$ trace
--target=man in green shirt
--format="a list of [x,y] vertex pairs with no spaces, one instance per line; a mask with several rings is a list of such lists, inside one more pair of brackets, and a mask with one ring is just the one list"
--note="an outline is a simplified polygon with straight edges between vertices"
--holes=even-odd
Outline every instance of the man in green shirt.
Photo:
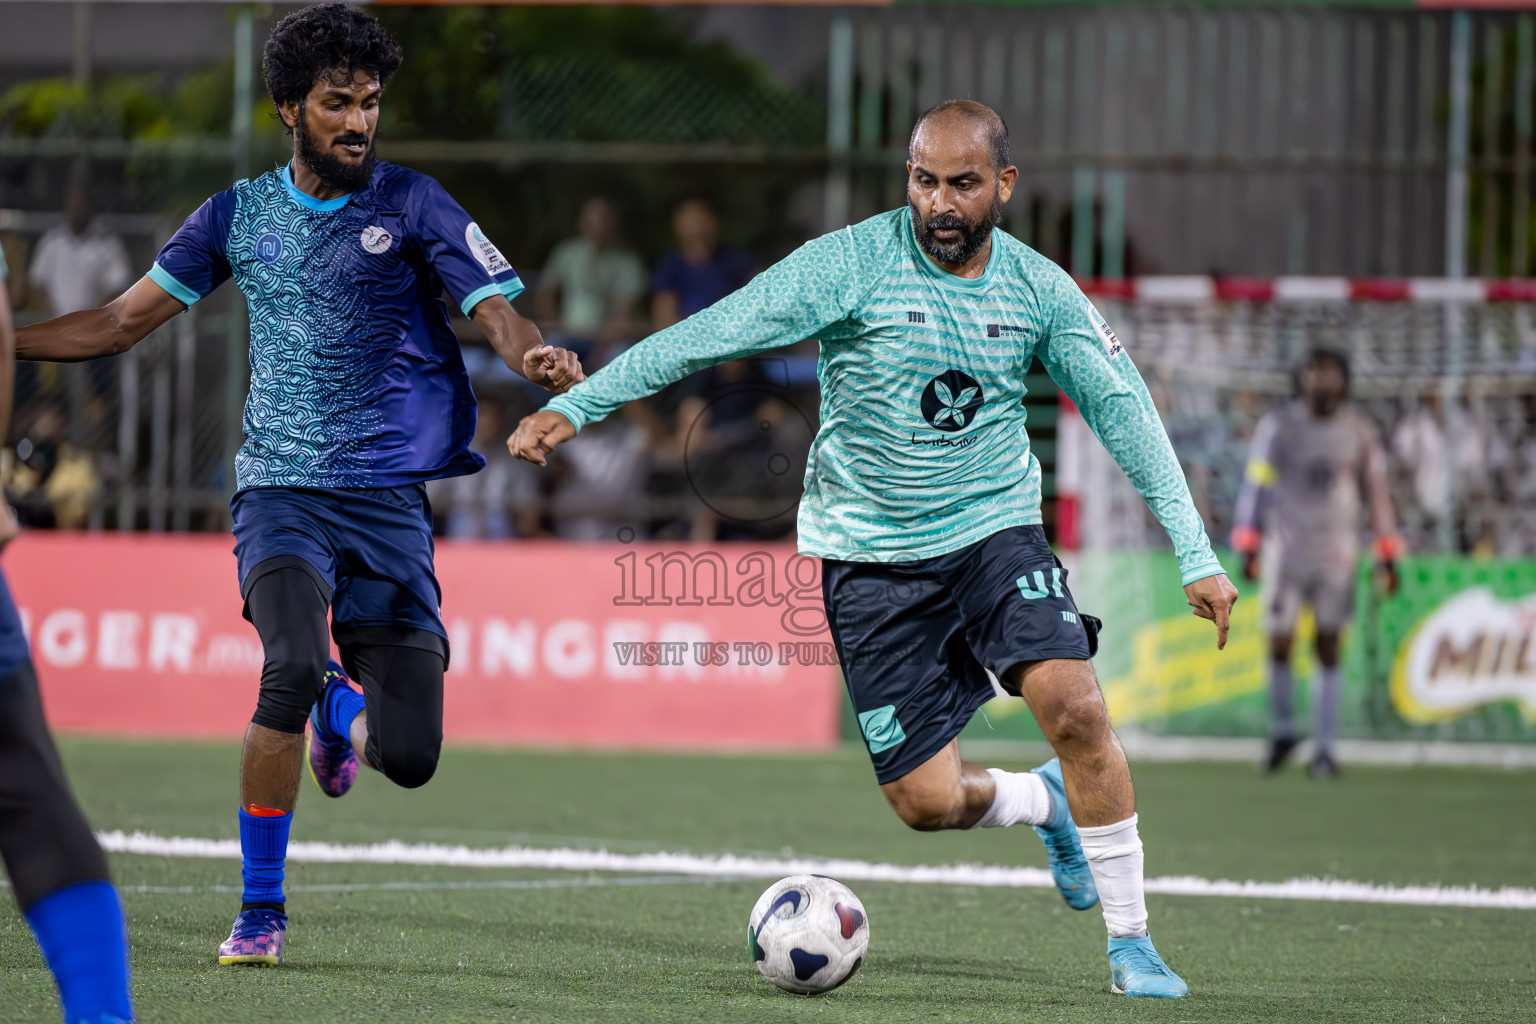
[[[521,423],[508,446],[535,464],[583,426],[702,367],[814,336],[820,343],[821,423],[808,463],[798,525],[800,551],[821,557],[829,626],[882,791],[905,824],[923,830],[1032,824],[1042,836],[1059,890],[1074,909],[1101,903],[1109,934],[1112,992],[1141,996],[1182,997],[1187,985],[1163,961],[1149,940],[1133,783],[1091,667],[1099,621],[1078,612],[1040,525],[1040,467],[1026,434],[1023,378],[1037,357],[1135,484],[1173,540],[1193,614],[1214,621],[1222,648],[1236,592],[1216,559],[1150,395],[1115,335],[1066,272],[996,227],[1019,173],[1009,164],[1007,129],[990,107],[962,100],[942,103],[918,119],[909,148],[908,206],[813,240],[726,299],[649,338]],[[975,709],[993,695],[992,679],[1025,699],[1059,757],[1029,773],[1013,773],[962,762],[956,737]]]
[[593,196],[583,204],[578,221],[579,234],[556,245],[539,279],[534,298],[537,314],[547,332],[563,337],[570,346],[607,346],[628,339],[636,316],[635,303],[645,290],[646,273],[638,256],[622,242],[619,211],[606,197]]

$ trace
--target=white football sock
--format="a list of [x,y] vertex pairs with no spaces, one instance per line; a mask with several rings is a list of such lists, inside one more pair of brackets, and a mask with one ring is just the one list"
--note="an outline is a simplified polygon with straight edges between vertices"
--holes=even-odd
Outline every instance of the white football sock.
[[1138,937],[1147,934],[1147,918],[1143,873],[1143,849],[1137,829],[1137,815],[1133,814],[1129,819],[1105,826],[1079,828],[1082,848],[1095,882],[1109,935],[1113,938]]
[[972,827],[1006,827],[1019,823],[1041,825],[1049,821],[1053,810],[1051,796],[1043,780],[1033,772],[1013,773],[994,768],[987,770],[995,782],[995,796],[990,808]]

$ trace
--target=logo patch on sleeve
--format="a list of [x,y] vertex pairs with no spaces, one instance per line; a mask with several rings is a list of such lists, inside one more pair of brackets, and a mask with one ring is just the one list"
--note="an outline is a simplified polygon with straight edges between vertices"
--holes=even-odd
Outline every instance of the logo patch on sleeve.
[[1096,308],[1090,305],[1089,310],[1091,322],[1103,345],[1109,358],[1114,358],[1124,351],[1123,347],[1114,332]]
[[512,269],[510,264],[496,247],[478,227],[477,223],[471,222],[465,229],[466,244],[473,255],[492,277]]

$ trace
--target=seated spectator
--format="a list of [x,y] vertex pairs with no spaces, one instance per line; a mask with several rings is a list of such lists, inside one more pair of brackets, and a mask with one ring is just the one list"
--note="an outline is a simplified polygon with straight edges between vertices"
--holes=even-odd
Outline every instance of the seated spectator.
[[644,269],[639,257],[622,242],[617,208],[604,197],[591,197],[583,204],[578,221],[578,236],[557,244],[539,279],[534,298],[540,324],[551,343],[575,350],[591,369],[606,361],[604,357],[612,346],[635,335],[635,303],[646,287]]
[[718,242],[719,221],[711,205],[703,198],[689,198],[678,204],[673,213],[672,224],[678,247],[665,255],[653,278],[652,322],[654,330],[661,330],[706,308],[747,283],[756,273],[755,261],[743,250]]
[[550,505],[555,531],[561,538],[575,540],[610,540],[647,535],[646,485],[651,469],[651,452],[656,448],[658,424],[649,402],[637,401],[624,404],[616,415],[589,425],[562,447],[551,468],[556,482]]
[[452,539],[497,539],[533,536],[542,534],[542,474],[538,467],[512,457],[505,444],[510,429],[501,404],[482,399],[472,448],[486,458],[487,466],[478,473],[433,481],[427,486],[441,534]]
[[67,422],[63,406],[50,400],[37,411],[26,434],[16,446],[4,487],[6,498],[16,509],[18,519],[25,527],[77,529],[86,526],[91,509],[101,490],[100,480],[89,456],[64,440]]

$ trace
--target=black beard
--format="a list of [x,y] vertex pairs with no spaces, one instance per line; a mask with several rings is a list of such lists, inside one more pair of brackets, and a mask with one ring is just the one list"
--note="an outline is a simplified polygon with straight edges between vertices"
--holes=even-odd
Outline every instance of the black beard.
[[[996,192],[988,215],[972,225],[955,214],[945,214],[925,222],[909,195],[908,199],[915,236],[920,248],[934,261],[941,264],[963,264],[978,254],[989,239],[993,229],[1002,220],[1002,203]],[[957,241],[947,244],[939,242],[934,236],[934,232],[942,229],[958,229],[963,233]]]
[[[300,157],[316,175],[327,189],[343,193],[354,193],[368,186],[375,169],[374,140],[370,139],[362,162],[357,164],[348,163],[323,151],[315,144],[313,136],[309,133],[304,111],[301,107],[295,132]],[[349,137],[340,135],[337,141]]]

